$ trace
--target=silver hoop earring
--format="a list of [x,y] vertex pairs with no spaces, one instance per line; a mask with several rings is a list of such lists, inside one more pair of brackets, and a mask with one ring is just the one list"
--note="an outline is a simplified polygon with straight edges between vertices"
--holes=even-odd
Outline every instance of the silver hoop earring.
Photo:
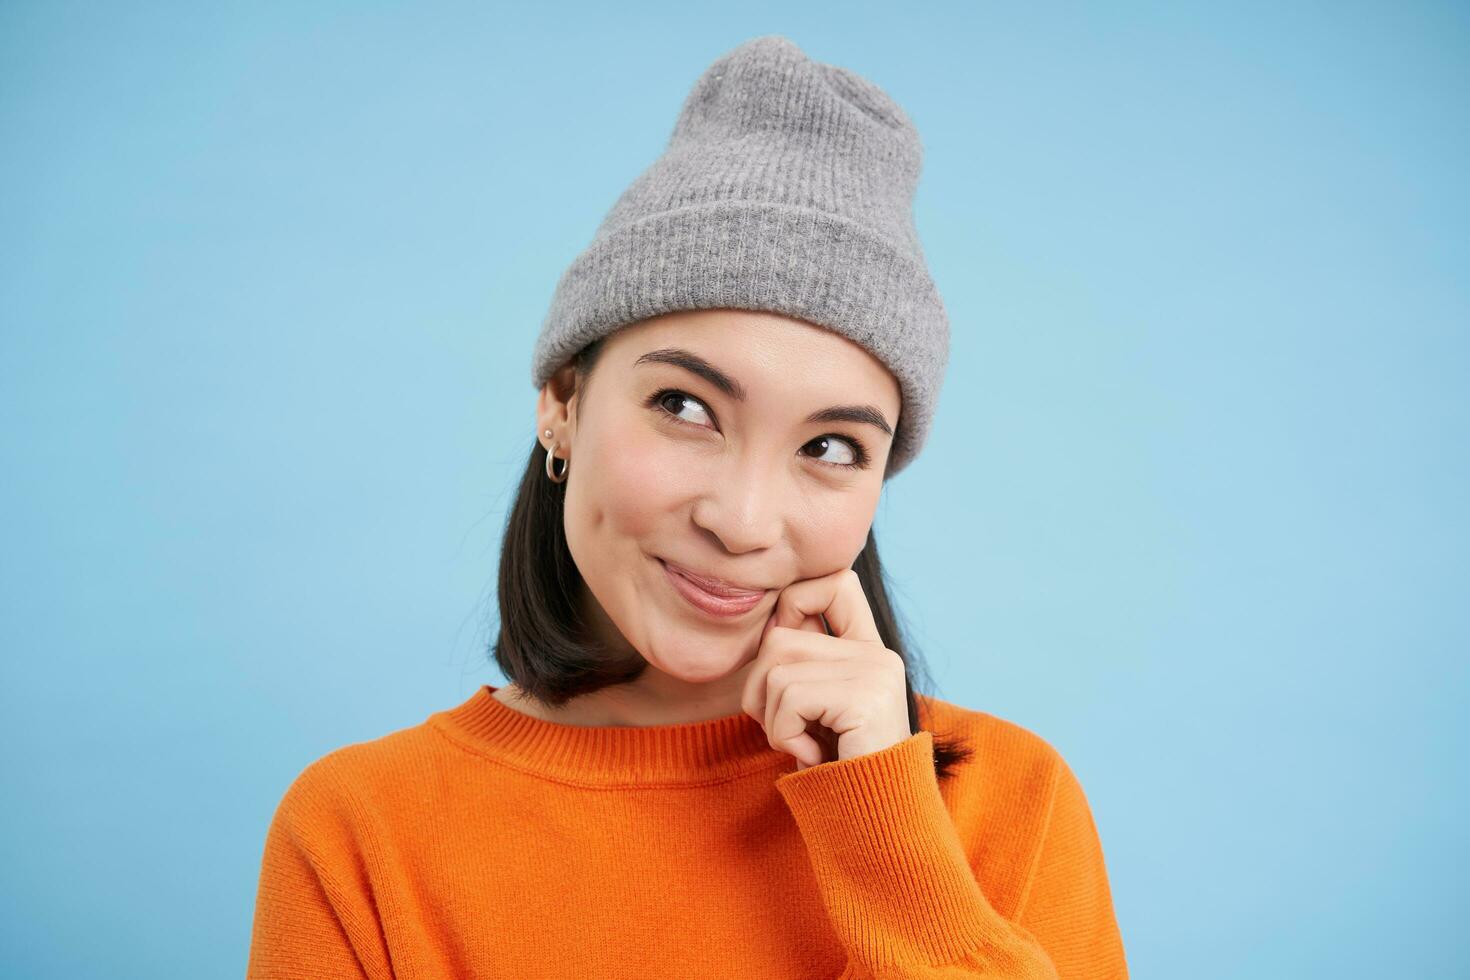
[[554,471],[555,450],[559,445],[559,443],[553,443],[551,448],[548,450],[546,460],[546,476],[554,483],[563,483],[567,478],[569,467],[569,460],[563,460],[563,464],[559,477]]

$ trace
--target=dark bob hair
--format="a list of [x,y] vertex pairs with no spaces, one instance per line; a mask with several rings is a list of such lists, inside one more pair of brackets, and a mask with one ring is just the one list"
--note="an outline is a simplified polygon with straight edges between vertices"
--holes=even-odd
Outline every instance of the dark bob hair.
[[[585,585],[567,545],[564,530],[564,485],[546,478],[546,449],[536,440],[508,516],[499,564],[498,593],[500,623],[492,654],[501,671],[530,698],[556,708],[575,697],[638,678],[648,664],[643,658],[601,648],[583,619],[579,603]],[[854,564],[885,647],[899,654],[906,664],[906,694],[911,734],[922,730],[914,679],[918,674],[922,690],[931,688],[926,665],[909,651],[887,592],[876,543],[871,527],[864,547]],[[972,756],[972,750],[959,741],[934,735],[934,762],[937,778],[943,781]],[[583,402],[606,336],[584,347],[572,361],[579,406]]]

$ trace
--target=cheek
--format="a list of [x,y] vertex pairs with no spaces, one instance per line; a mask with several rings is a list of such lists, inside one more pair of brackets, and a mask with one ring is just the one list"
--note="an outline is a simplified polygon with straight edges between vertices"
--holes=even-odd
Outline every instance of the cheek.
[[633,539],[633,545],[653,534],[678,492],[667,477],[668,453],[662,452],[658,436],[628,420],[622,424],[619,437],[590,439],[586,443],[594,448],[582,453],[583,470],[574,492],[568,499],[568,507],[581,514],[583,526],[609,538]]
[[850,567],[865,545],[876,510],[876,500],[862,494],[840,495],[824,496],[819,507],[813,507],[801,522],[797,548],[801,561],[800,578],[812,578]]

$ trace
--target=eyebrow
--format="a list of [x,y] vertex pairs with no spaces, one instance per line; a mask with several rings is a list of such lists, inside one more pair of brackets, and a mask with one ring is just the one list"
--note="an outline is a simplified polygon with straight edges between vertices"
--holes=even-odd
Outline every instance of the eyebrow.
[[[699,376],[736,401],[745,401],[747,392],[740,383],[697,354],[683,348],[659,348],[641,355],[633,364],[664,363],[680,367]],[[810,423],[850,422],[872,425],[892,437],[893,430],[881,412],[872,405],[838,405],[812,412],[804,421]]]

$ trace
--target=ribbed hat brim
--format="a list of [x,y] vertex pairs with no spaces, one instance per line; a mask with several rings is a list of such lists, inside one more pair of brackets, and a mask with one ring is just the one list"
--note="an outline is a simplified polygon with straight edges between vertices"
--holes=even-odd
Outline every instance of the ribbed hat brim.
[[886,472],[890,477],[915,457],[930,426],[937,389],[933,379],[942,375],[948,354],[949,330],[941,298],[925,267],[867,227],[825,210],[770,202],[726,200],[699,204],[647,216],[622,227],[605,229],[591,246],[578,255],[560,279],[533,356],[533,385],[538,388],[585,344],[617,328],[655,315],[682,309],[733,308],[774,311],[826,327],[860,345],[895,370],[903,401]]

